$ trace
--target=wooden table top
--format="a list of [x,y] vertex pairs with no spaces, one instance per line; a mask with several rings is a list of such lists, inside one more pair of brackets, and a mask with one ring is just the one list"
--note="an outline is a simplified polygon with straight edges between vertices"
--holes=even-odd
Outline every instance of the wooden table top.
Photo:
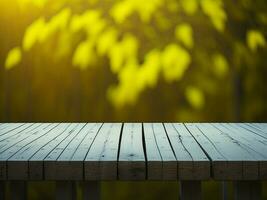
[[210,179],[219,180],[267,180],[267,123],[0,123],[0,180],[130,180],[206,180]]

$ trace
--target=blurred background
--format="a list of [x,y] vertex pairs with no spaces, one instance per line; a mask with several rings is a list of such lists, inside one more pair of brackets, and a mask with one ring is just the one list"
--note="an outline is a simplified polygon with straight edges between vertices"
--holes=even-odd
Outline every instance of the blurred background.
[[[267,118],[267,50],[266,46],[267,28],[267,0],[114,0],[0,0],[0,122],[55,122],[64,121],[69,122],[122,121],[126,122],[137,121],[212,122],[216,121],[225,122],[247,121],[266,122]],[[177,199],[177,190],[178,184],[173,182],[115,183],[103,183],[103,199],[163,199]],[[53,183],[34,184],[29,188],[31,199],[48,199],[53,197]],[[204,195],[210,195],[220,198],[221,183],[208,182],[203,185],[206,191]]]

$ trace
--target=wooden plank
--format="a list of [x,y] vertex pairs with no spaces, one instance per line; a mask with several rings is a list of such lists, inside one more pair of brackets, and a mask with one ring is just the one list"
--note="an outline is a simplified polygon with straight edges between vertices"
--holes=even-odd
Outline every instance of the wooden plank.
[[125,123],[123,127],[123,129],[121,139],[119,156],[118,171],[118,178],[121,180],[144,180],[146,177],[146,163],[144,150],[143,146],[142,135],[142,124],[140,123]]
[[[83,180],[84,175],[83,170],[85,156],[80,160],[72,160],[76,151],[77,151],[81,144],[84,140],[87,142],[89,142],[84,139],[89,136],[93,134],[98,131],[102,124],[98,123],[89,123],[84,126],[81,130],[78,135],[76,135],[74,139],[69,143],[60,156],[57,160],[56,165],[56,170],[58,171],[56,179],[59,180]],[[89,143],[86,144],[89,145]]]
[[151,180],[177,180],[177,161],[172,149],[165,131],[164,127],[162,123],[144,123],[144,137],[146,149],[147,163],[147,178]]
[[36,124],[35,124],[29,128],[28,128],[23,131],[21,131],[17,134],[10,137],[6,139],[1,141],[0,144],[0,151],[1,153],[12,147],[18,143],[19,143],[27,139],[28,138],[33,137],[31,136],[36,135],[35,133],[39,131],[37,130],[43,129],[49,125],[45,124],[38,123]]
[[[28,160],[40,149],[45,145],[52,140],[56,138],[61,134],[62,130],[66,129],[69,126],[65,123],[61,124],[52,124],[54,125],[50,127],[51,128],[46,130],[46,134],[42,135],[33,142],[26,145],[17,152],[11,157],[8,160],[8,178],[11,180],[17,179],[32,180],[30,174],[29,169],[30,169]],[[19,171],[18,169],[19,166]]]
[[208,155],[212,161],[212,175],[215,180],[232,180],[253,179],[257,179],[259,170],[258,169],[258,164],[256,159],[260,159],[263,157],[261,155],[253,151],[246,146],[240,143],[223,132],[222,132],[210,124],[204,123],[201,124],[198,123],[194,124],[186,124],[186,126],[191,133],[196,139],[201,146]]
[[144,135],[145,145],[147,160],[147,179],[150,180],[161,180],[163,176],[162,164],[162,158],[159,150],[156,141],[153,128],[152,129],[152,124],[146,123],[143,124],[144,128]]
[[18,151],[22,148],[29,143],[33,142],[40,134],[45,134],[45,129],[47,126],[51,126],[48,124],[37,124],[34,126],[30,128],[32,129],[25,129],[27,130],[21,132],[17,137],[10,140],[10,138],[9,137],[9,142],[3,146],[0,151],[0,180],[5,180],[8,178],[7,175],[7,160]]
[[250,125],[251,124],[241,123],[237,123],[235,124],[249,131],[253,132],[253,133],[261,136],[265,138],[267,138],[267,130],[266,132],[262,130],[261,129]]
[[0,127],[0,136],[4,135],[10,132],[11,131],[15,130],[20,127],[26,124],[20,123],[9,123],[5,124],[1,129]]
[[71,181],[57,181],[56,184],[56,200],[75,200],[76,198],[76,189],[75,182]]
[[[13,126],[11,127],[10,128],[8,131],[3,131],[3,132],[1,131],[0,141],[1,142],[6,141],[10,138],[13,137],[14,137],[19,134],[23,131],[29,128],[34,124],[32,123],[27,124],[29,123],[27,123],[15,128]],[[0,143],[0,147],[2,146],[1,143]]]
[[[250,169],[251,163],[245,162],[244,160],[243,165],[245,164],[248,165],[248,170],[244,172],[249,175],[255,172],[255,176],[247,179],[251,180],[266,179],[267,177],[267,140],[266,138],[254,133],[235,124],[226,124],[222,123],[220,124],[216,124],[216,127],[220,130],[227,134],[232,138],[236,140],[239,144],[245,145],[247,150],[248,148],[255,158],[255,163],[257,162],[259,170],[258,174],[252,169]],[[242,169],[245,170],[247,169]]]
[[267,130],[267,123],[250,123],[250,125],[258,128],[266,132]]
[[117,159],[119,147],[119,143],[122,125],[121,123],[105,123],[101,128],[98,133],[94,141],[91,146],[87,155],[84,162],[85,178],[87,180],[117,180]]
[[187,129],[185,125],[181,123],[165,123],[165,128],[178,162],[178,178],[181,180],[204,180],[210,178],[210,161],[203,151],[194,138]]
[[100,182],[98,181],[84,181],[83,184],[83,200],[100,200],[101,198],[101,191]]
[[234,184],[234,194],[235,200],[258,200],[262,199],[261,193],[262,195],[261,189],[261,185],[260,181],[236,181]]
[[[46,135],[55,128],[58,124],[53,124],[53,125],[48,128],[50,129],[41,129],[38,131],[32,134],[33,135],[25,139],[18,144],[16,144],[16,148],[18,149],[7,158],[7,165],[8,179],[11,180],[28,180],[28,160],[24,160],[24,157],[16,159],[16,155],[20,156],[21,152],[23,152],[22,153],[28,149],[29,145],[35,143],[36,141],[37,140],[43,136]],[[9,155],[9,153],[6,154]]]
[[185,200],[200,200],[201,198],[201,182],[199,181],[195,181],[183,180],[185,181],[180,181],[179,188],[180,193],[179,194],[180,198],[178,199]]
[[64,138],[64,140],[58,144],[58,146],[50,152],[46,158],[44,160],[44,169],[45,179],[48,180],[64,180],[64,173],[62,173],[60,167],[58,169],[57,165],[63,164],[58,162],[57,160],[61,154],[66,148],[71,141],[77,136],[86,124],[84,123],[78,123],[76,127],[71,131],[70,131],[68,136]]
[[37,180],[45,179],[44,178],[44,160],[48,155],[51,151],[52,151],[67,137],[74,131],[77,125],[76,123],[70,123],[69,125],[68,123],[66,128],[62,130],[63,129],[61,129],[57,131],[61,134],[59,136],[47,143],[34,154],[29,160],[29,171],[30,179]]
[[10,184],[10,188],[11,200],[27,200],[27,183],[23,181],[11,181]]

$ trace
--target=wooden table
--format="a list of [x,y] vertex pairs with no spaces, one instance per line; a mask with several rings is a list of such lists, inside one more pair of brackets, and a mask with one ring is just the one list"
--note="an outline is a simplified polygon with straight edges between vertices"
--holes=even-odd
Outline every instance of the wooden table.
[[57,181],[57,187],[56,198],[61,199],[72,199],[75,193],[73,186],[74,181],[82,181],[84,186],[84,199],[99,199],[100,194],[99,181],[104,180],[125,180],[129,181],[166,180],[180,181],[180,195],[182,199],[200,199],[202,180],[235,181],[235,199],[260,199],[261,189],[261,180],[267,180],[267,124],[258,123],[154,123],[0,123],[0,199],[4,199],[4,189],[6,181],[10,181],[12,199],[23,199],[26,195],[25,190],[27,181],[35,181],[46,180]]

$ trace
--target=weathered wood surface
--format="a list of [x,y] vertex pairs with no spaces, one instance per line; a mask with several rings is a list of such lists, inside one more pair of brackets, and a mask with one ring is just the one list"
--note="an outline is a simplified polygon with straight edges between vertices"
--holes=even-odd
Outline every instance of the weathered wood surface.
[[[12,180],[16,181],[35,180],[53,180],[60,181],[85,180],[89,181],[106,180],[178,180],[185,181],[214,179],[219,180],[252,181],[267,180],[267,124],[263,123],[1,123],[0,128],[0,180]],[[240,184],[237,188],[244,188]]]

